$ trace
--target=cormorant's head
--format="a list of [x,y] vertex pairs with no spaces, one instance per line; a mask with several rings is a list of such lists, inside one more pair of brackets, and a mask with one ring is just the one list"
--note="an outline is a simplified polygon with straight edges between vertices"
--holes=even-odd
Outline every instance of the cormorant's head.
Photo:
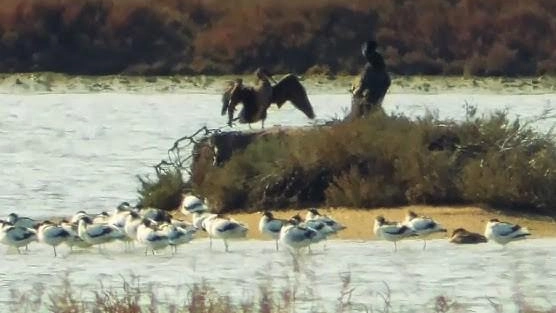
[[236,78],[233,82],[233,86],[234,88],[239,87],[241,87],[243,83],[243,80],[240,78]]
[[269,80],[271,79],[271,75],[270,73],[267,69],[260,67],[255,71],[255,74],[259,79],[264,80]]
[[369,58],[372,53],[376,50],[377,46],[377,42],[373,40],[367,40],[362,46],[362,55],[367,59]]

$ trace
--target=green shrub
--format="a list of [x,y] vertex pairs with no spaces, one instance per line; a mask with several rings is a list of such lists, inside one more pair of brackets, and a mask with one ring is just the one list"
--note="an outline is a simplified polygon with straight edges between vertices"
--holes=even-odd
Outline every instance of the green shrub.
[[181,203],[184,190],[187,186],[183,179],[181,171],[177,168],[173,168],[165,171],[157,171],[155,180],[146,176],[137,176],[140,183],[140,188],[138,189],[139,197],[139,203],[145,207],[153,207],[168,210],[173,210],[179,207]]

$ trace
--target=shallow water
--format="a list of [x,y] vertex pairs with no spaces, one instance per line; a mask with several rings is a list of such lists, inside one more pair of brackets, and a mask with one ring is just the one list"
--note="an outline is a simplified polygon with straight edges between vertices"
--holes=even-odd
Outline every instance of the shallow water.
[[[292,258],[287,254],[273,252],[271,242],[250,241],[233,244],[234,253],[208,252],[206,240],[195,241],[174,258],[168,254],[145,258],[140,247],[132,253],[123,253],[119,245],[112,245],[106,254],[99,255],[96,251],[68,254],[64,247],[60,248],[64,257],[53,258],[48,247],[36,244],[28,254],[20,256],[12,252],[0,253],[0,302],[5,304],[9,299],[9,288],[27,288],[34,283],[57,284],[57,278],[68,270],[78,285],[86,285],[84,290],[95,289],[98,279],[117,285],[122,281],[117,274],[142,276],[142,281],[171,285],[181,285],[204,279],[222,287],[221,291],[240,297],[256,293],[256,282],[265,283],[270,277],[277,288],[297,279],[301,287],[302,299],[323,299],[315,302],[301,301],[300,312],[322,303],[329,308],[337,302],[342,273],[350,273],[354,290],[353,301],[378,309],[383,304],[379,294],[384,292],[386,282],[392,291],[392,302],[410,312],[429,303],[436,295],[446,295],[477,311],[493,311],[485,297],[494,297],[503,302],[505,312],[513,312],[512,295],[522,294],[535,303],[545,307],[550,306],[549,299],[556,299],[556,263],[553,251],[555,239],[537,239],[517,243],[504,250],[494,245],[456,247],[439,240],[431,242],[427,251],[422,252],[420,242],[403,242],[399,253],[392,253],[392,245],[384,242],[330,242],[328,251],[302,258],[302,274],[292,272]],[[151,166],[166,157],[166,152],[176,138],[191,134],[201,126],[215,128],[224,126],[227,118],[220,116],[220,95],[200,91],[180,94],[165,93],[141,94],[126,93],[44,94],[29,93],[3,94],[0,98],[0,161],[2,167],[2,187],[0,191],[0,218],[14,212],[37,218],[72,214],[80,209],[96,212],[109,210],[122,201],[136,202],[137,174],[152,174]],[[435,112],[442,118],[464,119],[465,115],[464,104],[477,105],[480,114],[506,109],[513,115],[526,119],[541,113],[544,107],[556,108],[556,94],[514,95],[452,93],[442,94],[390,93],[384,103],[385,111],[403,113],[412,117],[421,116],[428,110]],[[309,94],[310,99],[320,120],[343,116],[348,108],[349,96],[332,89],[330,93]],[[266,125],[309,125],[310,121],[287,104],[280,110],[271,110]],[[545,131],[555,122],[551,119],[533,125]],[[249,130],[245,124],[236,129]]]
[[80,288],[80,294],[87,299],[98,288],[100,279],[105,285],[122,286],[122,277],[129,280],[136,275],[144,284],[151,283],[156,286],[157,293],[183,300],[187,289],[183,288],[195,282],[206,281],[222,294],[229,294],[235,300],[240,301],[257,294],[259,285],[268,285],[277,291],[296,286],[299,300],[296,305],[299,312],[331,310],[337,305],[343,278],[349,276],[351,280],[349,288],[354,288],[352,301],[356,312],[365,308],[382,309],[383,301],[380,294],[386,294],[388,286],[394,311],[422,312],[424,307],[431,307],[436,296],[444,296],[457,301],[468,312],[494,312],[488,299],[503,304],[504,312],[515,312],[514,297],[520,296],[536,307],[550,308],[556,298],[556,258],[553,252],[556,239],[532,239],[511,244],[505,248],[491,243],[474,246],[458,246],[450,244],[445,240],[431,240],[423,252],[421,240],[409,240],[399,243],[398,252],[394,252],[392,243],[380,241],[330,241],[325,251],[321,245],[314,246],[312,255],[302,254],[299,258],[299,272],[294,271],[292,256],[284,251],[274,252],[274,243],[270,241],[245,241],[231,242],[232,253],[223,253],[223,243],[216,242],[212,252],[208,248],[208,239],[200,239],[180,248],[178,255],[172,256],[167,250],[156,256],[144,256],[142,248],[136,247],[131,252],[123,253],[121,244],[113,243],[100,255],[96,249],[70,254],[66,247],[58,248],[62,257],[54,258],[50,247],[40,244],[32,245],[29,254],[18,255],[11,252],[0,259],[0,266],[5,270],[0,275],[0,306],[9,304],[9,289],[29,290],[33,284],[42,283],[48,291],[61,283],[61,279],[67,272],[72,283]]

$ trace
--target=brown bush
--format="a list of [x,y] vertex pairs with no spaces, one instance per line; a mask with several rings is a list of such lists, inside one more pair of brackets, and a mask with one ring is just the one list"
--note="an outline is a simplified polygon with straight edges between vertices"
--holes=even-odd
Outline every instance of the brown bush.
[[485,60],[486,74],[491,75],[502,75],[506,73],[514,74],[512,68],[515,64],[517,51],[510,49],[501,43],[495,43],[491,48],[488,53]]
[[389,70],[397,74],[416,74],[465,73],[475,75],[528,75],[547,71],[556,44],[551,36],[556,30],[552,18],[556,13],[556,6],[545,0],[520,0],[513,2],[494,0],[483,2],[475,0],[357,1],[336,0],[320,1],[248,1],[244,0],[214,1],[163,0],[159,1],[133,0],[122,1],[110,0],[12,0],[0,5],[0,71],[19,71],[48,70],[72,73],[105,74],[126,71],[141,74],[199,73],[212,74],[246,73],[263,64],[276,72],[303,72],[316,67],[328,67],[332,73],[357,73],[364,62],[359,52],[360,43],[370,38],[376,38],[387,55]]
[[378,113],[356,121],[300,131],[287,132],[252,142],[243,151],[238,151],[221,167],[204,167],[203,180],[193,176],[194,189],[208,198],[214,209],[221,212],[315,206],[320,205],[368,207],[410,204],[449,204],[484,203],[503,208],[527,208],[551,214],[551,205],[556,199],[552,191],[556,186],[556,145],[546,137],[531,130],[528,125],[518,120],[510,121],[504,111],[485,118],[475,118],[470,109],[467,121],[460,123],[441,121],[431,115],[414,121],[402,116],[388,116]]

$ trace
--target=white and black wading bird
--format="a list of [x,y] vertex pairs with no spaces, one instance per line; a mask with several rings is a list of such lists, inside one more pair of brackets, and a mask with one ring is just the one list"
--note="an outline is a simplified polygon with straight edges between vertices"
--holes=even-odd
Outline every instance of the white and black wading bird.
[[379,216],[375,218],[374,229],[374,234],[378,237],[385,240],[393,242],[395,247],[395,251],[397,251],[397,241],[401,240],[408,237],[417,235],[415,231],[409,227],[405,225],[400,225],[400,223],[387,221],[383,216]]
[[415,213],[413,211],[409,211],[406,216],[405,220],[403,224],[407,226],[413,230],[418,236],[422,238],[424,242],[423,249],[424,251],[426,248],[426,238],[430,235],[436,233],[445,233],[448,231],[437,222],[432,219],[432,218],[424,216],[419,216]]
[[486,238],[504,246],[509,243],[513,241],[525,239],[527,236],[531,235],[527,228],[521,226],[516,224],[506,223],[508,222],[502,222],[497,219],[491,219],[487,224],[485,230],[485,234],[484,234]]
[[278,219],[273,216],[272,212],[269,211],[261,212],[262,216],[259,222],[259,231],[264,235],[268,236],[274,240],[275,240],[276,251],[280,250],[279,249],[279,244],[278,244],[280,236],[280,232],[283,226],[288,223],[286,220]]

